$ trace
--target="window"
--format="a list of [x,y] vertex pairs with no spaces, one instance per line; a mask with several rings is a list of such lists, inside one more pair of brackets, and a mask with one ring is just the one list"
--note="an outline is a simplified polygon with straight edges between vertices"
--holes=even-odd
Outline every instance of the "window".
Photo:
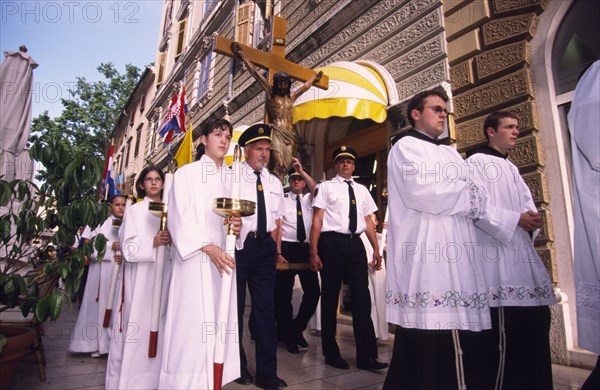
[[204,16],[205,18],[209,16],[210,12],[215,4],[219,1],[217,0],[205,0]]
[[159,54],[158,74],[157,77],[157,85],[160,85],[164,80],[166,68],[166,52],[163,52]]
[[253,44],[254,29],[254,25],[255,3],[250,1],[249,1],[239,6],[236,18],[235,41],[245,45],[252,46]]
[[129,126],[131,128],[133,128],[135,120],[135,110],[132,110],[129,115],[130,115]]
[[140,124],[136,131],[136,141],[134,151],[134,157],[137,157],[139,153],[140,145],[141,141],[142,131],[143,124]]
[[152,127],[150,143],[150,154],[152,154],[156,147],[157,128],[157,123],[154,123]]
[[208,52],[204,58],[200,62],[200,66],[199,75],[198,82],[199,80],[198,89],[198,99],[200,99],[205,95],[212,90],[211,80],[212,64],[212,52]]
[[143,113],[145,109],[145,103],[147,95],[148,94],[143,94],[140,100],[140,109],[139,107],[140,113]]
[[167,32],[170,29],[172,22],[173,4],[174,0],[166,0],[166,7],[163,24],[163,33]]
[[574,90],[579,77],[585,69],[600,57],[600,40],[598,40],[598,30],[596,22],[600,16],[600,7],[594,2],[581,1],[574,4],[567,14],[556,34],[556,38],[552,52],[552,63],[555,86],[557,95],[561,95]]
[[126,169],[129,164],[130,150],[131,149],[132,137],[130,137],[127,142],[126,153],[124,162],[125,162]]
[[177,40],[176,52],[175,57],[175,61],[178,61],[177,60],[183,51],[185,45],[186,31],[187,19],[183,19],[183,20],[179,22]]

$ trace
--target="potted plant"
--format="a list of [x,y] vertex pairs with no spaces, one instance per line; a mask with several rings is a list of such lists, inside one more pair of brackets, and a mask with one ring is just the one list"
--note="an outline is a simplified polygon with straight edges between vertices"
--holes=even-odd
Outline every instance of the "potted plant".
[[[46,142],[36,141],[30,149],[30,157],[40,165],[43,183],[39,185],[27,180],[4,181],[0,176],[0,263],[0,312],[18,307],[23,317],[32,316],[39,325],[48,319],[56,320],[60,315],[64,302],[71,304],[71,298],[79,288],[85,264],[84,258],[95,249],[101,254],[106,251],[106,240],[101,234],[79,248],[76,241],[79,228],[83,226],[94,228],[103,222],[109,215],[108,205],[98,202],[97,185],[101,178],[103,162],[99,159],[73,147],[57,135],[53,135]],[[0,329],[0,359],[10,340]],[[62,289],[57,288],[59,278],[62,282]]]

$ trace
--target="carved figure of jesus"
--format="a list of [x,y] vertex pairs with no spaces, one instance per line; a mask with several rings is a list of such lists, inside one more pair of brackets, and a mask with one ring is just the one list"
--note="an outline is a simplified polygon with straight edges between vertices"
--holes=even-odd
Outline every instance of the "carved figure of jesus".
[[291,78],[287,73],[279,71],[274,74],[273,79],[273,85],[271,86],[268,81],[258,70],[255,65],[246,58],[241,47],[237,42],[233,42],[231,46],[232,51],[243,62],[250,73],[258,82],[266,93],[266,101],[268,118],[273,127],[272,134],[271,154],[274,162],[273,173],[282,179],[287,173],[288,168],[291,166],[294,149],[299,140],[292,123],[292,113],[293,105],[296,100],[300,96],[321,79],[323,73],[319,72],[291,93]]

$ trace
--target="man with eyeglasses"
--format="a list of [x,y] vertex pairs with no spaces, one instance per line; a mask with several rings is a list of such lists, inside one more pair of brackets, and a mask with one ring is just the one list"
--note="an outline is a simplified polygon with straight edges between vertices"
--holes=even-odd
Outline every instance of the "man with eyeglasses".
[[[488,289],[492,320],[492,332],[487,340],[489,352],[486,356],[489,377],[498,378],[498,388],[515,389],[527,388],[552,389],[551,355],[549,337],[551,317],[549,305],[557,303],[549,274],[536,251],[533,242],[543,224],[542,216],[538,213],[529,188],[522,178],[517,167],[508,159],[509,151],[516,146],[519,130],[517,117],[511,112],[499,111],[488,115],[483,126],[483,134],[487,140],[487,144],[467,152],[469,166],[485,187],[489,198],[488,212],[475,222],[477,241],[476,253],[483,270]],[[498,352],[498,345],[504,346]]]
[[387,319],[396,326],[393,354],[383,389],[452,388],[484,388],[477,361],[479,354],[478,342],[483,330],[490,328],[490,317],[486,286],[480,266],[474,257],[475,232],[472,220],[484,214],[486,203],[485,196],[466,174],[464,161],[453,147],[441,145],[438,139],[446,127],[448,97],[442,88],[419,92],[408,102],[407,117],[413,128],[401,136],[391,149],[388,159],[388,175],[389,211],[387,253]]

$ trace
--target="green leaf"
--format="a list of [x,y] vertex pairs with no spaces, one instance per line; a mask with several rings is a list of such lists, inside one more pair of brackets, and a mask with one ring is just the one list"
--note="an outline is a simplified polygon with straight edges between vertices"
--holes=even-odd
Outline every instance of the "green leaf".
[[1,179],[0,184],[0,206],[6,206],[8,203],[11,197],[12,193],[11,189],[7,182]]
[[61,312],[64,299],[64,294],[60,291],[55,291],[48,296],[48,303],[50,318],[55,321],[59,316]]
[[26,197],[30,196],[30,189],[27,182],[25,181],[19,181],[18,186],[18,199],[19,201],[23,201]]
[[98,261],[102,261],[106,252],[106,245],[108,240],[106,238],[103,234],[97,234],[99,235],[95,236],[94,243],[94,247],[97,252],[97,259]]
[[71,178],[76,170],[80,168],[85,157],[85,155],[84,154],[80,154],[70,162],[69,163],[66,168],[64,174],[66,178]]
[[11,226],[10,221],[8,217],[4,217],[0,219],[0,238],[3,244],[7,244],[10,239],[11,234],[10,233]]
[[68,263],[61,263],[58,268],[58,272],[61,277],[63,280],[68,278],[70,271],[70,267]]
[[25,317],[27,317],[32,309],[34,308],[36,301],[35,299],[31,298],[27,298],[26,300],[22,302],[20,306],[22,315]]
[[40,321],[45,321],[48,317],[50,313],[50,304],[49,299],[49,295],[40,299],[37,303],[35,307],[35,312],[36,318]]
[[12,295],[12,293],[14,293],[15,288],[13,280],[9,278],[9,279],[6,280],[3,285],[3,290],[5,294]]

